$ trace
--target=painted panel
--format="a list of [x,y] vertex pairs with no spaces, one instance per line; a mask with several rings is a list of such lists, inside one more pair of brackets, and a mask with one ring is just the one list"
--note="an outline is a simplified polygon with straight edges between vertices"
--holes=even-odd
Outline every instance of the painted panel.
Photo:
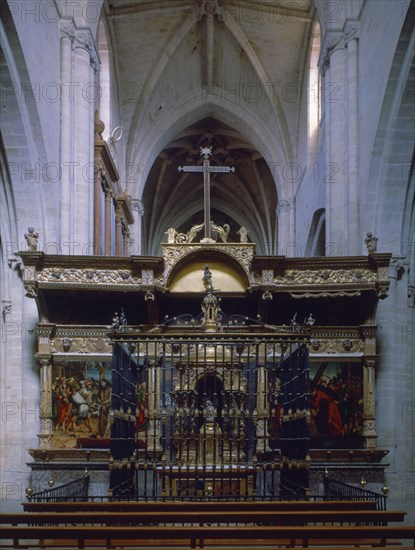
[[111,403],[111,362],[97,362],[79,361],[77,362],[56,362],[52,369],[53,434],[52,443],[53,448],[109,448],[109,415]]
[[354,363],[338,363],[334,362],[320,364],[312,363],[310,375],[311,379],[311,448],[361,448],[363,444],[363,378],[362,365]]

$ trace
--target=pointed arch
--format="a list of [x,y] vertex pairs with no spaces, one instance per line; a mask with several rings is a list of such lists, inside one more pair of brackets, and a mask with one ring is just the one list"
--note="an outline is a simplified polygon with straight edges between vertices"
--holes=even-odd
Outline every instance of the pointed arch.
[[278,196],[283,197],[287,194],[278,175],[281,168],[285,166],[285,156],[280,143],[276,136],[266,124],[252,113],[245,111],[240,105],[229,102],[224,105],[220,98],[213,95],[209,98],[209,102],[201,103],[200,98],[203,90],[200,88],[182,97],[175,110],[160,117],[142,139],[135,150],[131,165],[140,167],[136,179],[129,188],[132,195],[141,199],[148,174],[155,159],[166,144],[188,126],[206,117],[212,117],[234,128],[244,136],[262,155],[267,163],[273,177]]

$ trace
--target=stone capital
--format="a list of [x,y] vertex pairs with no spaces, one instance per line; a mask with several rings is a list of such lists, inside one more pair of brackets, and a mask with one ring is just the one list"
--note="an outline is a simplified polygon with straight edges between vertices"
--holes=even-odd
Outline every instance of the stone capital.
[[145,212],[143,203],[142,202],[140,199],[132,199],[131,202],[131,209],[136,212],[137,212],[140,217],[143,217]]
[[10,315],[12,312],[12,302],[9,300],[2,300],[2,311],[3,319],[5,320],[7,315]]
[[360,22],[356,20],[347,20],[344,27],[344,35],[343,33],[344,43],[347,48],[348,43],[352,40],[358,40],[360,35]]
[[407,268],[407,263],[405,257],[398,257],[396,256],[391,258],[390,265],[391,271],[392,273],[390,274],[391,278],[395,278],[399,280],[405,271],[406,266]]
[[90,59],[90,63],[94,70],[94,72],[97,72],[100,62],[97,48],[91,32],[89,28],[84,28],[80,29],[76,29],[75,34],[75,39],[74,44],[75,48],[79,49],[83,49],[89,53]]
[[364,366],[367,368],[375,368],[376,363],[374,359],[364,359]]
[[321,46],[321,50],[318,62],[318,65],[322,74],[324,75],[330,65],[330,58],[333,53],[339,49],[347,47],[350,41],[359,39],[360,27],[359,21],[355,20],[346,20],[342,30],[331,30],[326,32]]
[[289,212],[289,210],[293,209],[295,204],[295,199],[293,198],[289,198],[291,199],[284,199],[280,201],[279,202],[276,211],[277,216],[279,216],[283,213],[285,212]]
[[337,31],[331,30],[333,31],[327,31],[324,37],[324,39],[321,45],[321,49],[318,64],[321,73],[324,75],[330,65],[330,57],[333,52],[341,46],[343,46],[343,36],[342,32],[338,30]]
[[415,285],[408,285],[408,289],[407,296],[408,296],[410,308],[415,306]]
[[64,38],[69,38],[72,43],[75,39],[76,31],[75,26],[72,20],[68,19],[60,19],[59,24],[59,35],[61,39]]

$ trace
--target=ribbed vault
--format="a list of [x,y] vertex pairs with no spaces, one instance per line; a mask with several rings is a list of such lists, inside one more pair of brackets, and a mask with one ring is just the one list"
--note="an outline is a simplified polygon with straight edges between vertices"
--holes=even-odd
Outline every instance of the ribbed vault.
[[230,228],[228,241],[239,241],[238,231],[241,226],[247,227],[250,240],[256,242],[258,253],[270,253],[275,243],[275,210],[277,203],[277,196],[272,175],[260,153],[236,131],[213,118],[206,118],[180,132],[163,150],[156,159],[148,176],[143,196],[143,202],[145,213],[143,231],[148,255],[160,253],[159,243],[166,242],[165,233],[170,226],[181,232],[187,232],[192,225],[203,223],[203,176],[199,173],[185,173],[177,171],[180,165],[201,165],[200,146],[212,146],[212,165],[233,166],[236,172],[227,174],[214,174],[211,178],[211,196],[212,218],[217,225],[229,224]]
[[217,225],[230,224],[229,240],[238,241],[237,231],[242,225],[247,228],[250,240],[256,242],[258,254],[276,254],[276,207],[278,201],[291,200],[296,191],[289,169],[297,160],[304,75],[315,8],[312,0],[289,1],[206,0],[107,0],[105,9],[113,46],[118,85],[119,122],[124,131],[123,160],[120,164],[132,168],[126,176],[129,195],[143,202],[142,235],[142,253],[159,255],[168,227],[184,232],[203,221],[203,179],[200,174],[182,174],[177,171],[178,165],[199,163],[199,145],[213,145],[213,163],[235,166],[235,174],[217,174],[212,180],[212,217]]

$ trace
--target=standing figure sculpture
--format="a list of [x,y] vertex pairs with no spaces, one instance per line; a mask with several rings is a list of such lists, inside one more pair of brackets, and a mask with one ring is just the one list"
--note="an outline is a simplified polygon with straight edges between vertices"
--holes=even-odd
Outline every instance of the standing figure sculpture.
[[33,227],[29,227],[28,229],[28,233],[25,234],[25,238],[28,246],[29,251],[37,251],[38,249],[39,234],[35,231]]
[[248,233],[247,229],[243,226],[241,226],[239,230],[238,229],[237,234],[239,234],[241,243],[247,243],[248,241],[248,236],[247,238]]
[[367,248],[368,254],[376,253],[377,248],[377,244],[378,238],[374,236],[371,232],[368,232],[366,237],[364,241]]

